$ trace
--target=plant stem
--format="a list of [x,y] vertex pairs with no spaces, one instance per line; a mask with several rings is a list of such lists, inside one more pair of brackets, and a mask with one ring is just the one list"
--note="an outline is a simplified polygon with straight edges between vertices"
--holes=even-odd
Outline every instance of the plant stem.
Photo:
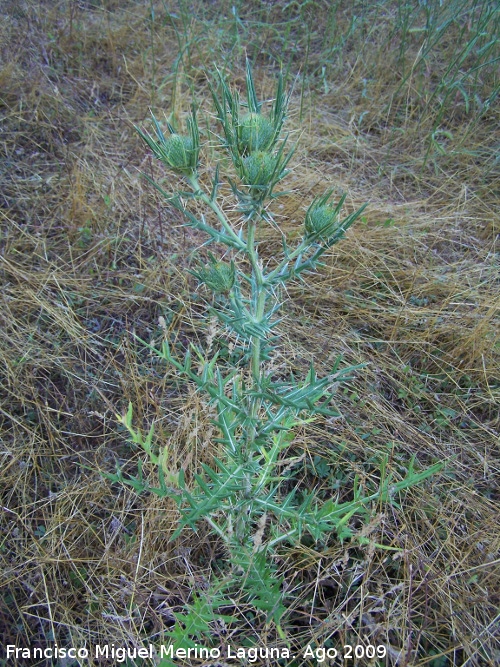
[[[252,268],[253,275],[252,298],[252,315],[256,324],[260,324],[263,318],[266,298],[266,292],[264,286],[264,279],[262,271],[259,264],[259,260],[255,245],[256,222],[250,219],[249,223],[247,243],[247,252]],[[261,338],[257,335],[253,335],[251,341],[252,349],[251,368],[255,389],[259,389],[261,382]]]
[[[252,269],[252,283],[251,316],[257,327],[263,322],[267,293],[265,285],[265,279],[260,264],[255,242],[255,238],[257,223],[252,217],[248,222],[247,253]],[[262,387],[263,372],[261,355],[262,351],[261,343],[265,338],[265,332],[257,333],[251,337],[251,355],[250,368],[253,381],[253,391],[258,393]],[[257,422],[261,404],[261,399],[254,395],[250,400],[250,409],[251,425],[246,434],[247,447],[251,447],[255,439]]]
[[195,174],[186,177],[193,190],[195,195],[199,197],[216,215],[218,219],[227,233],[235,242],[240,250],[246,250],[247,248],[245,241],[236,234],[222,211],[216,202],[206,195],[206,194],[202,189],[197,177]]
[[266,277],[266,281],[270,283],[274,280],[275,277],[280,275],[284,270],[287,265],[292,260],[308,249],[308,245],[305,240],[301,240],[303,241],[290,253],[285,257],[281,261],[277,267],[270,273]]

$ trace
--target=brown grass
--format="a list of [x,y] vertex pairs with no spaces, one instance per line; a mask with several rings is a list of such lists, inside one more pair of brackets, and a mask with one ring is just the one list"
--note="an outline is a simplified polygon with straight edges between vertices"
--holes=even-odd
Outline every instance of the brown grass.
[[[174,373],[136,342],[133,333],[146,340],[161,340],[160,315],[177,343],[206,340],[205,305],[186,269],[203,236],[182,226],[183,221],[138,175],[143,170],[176,185],[149,157],[131,125],[145,123],[149,108],[183,122],[193,91],[201,105],[203,122],[212,125],[205,69],[218,64],[242,85],[245,50],[253,58],[259,93],[271,95],[280,56],[296,78],[289,122],[293,137],[301,139],[288,182],[291,192],[277,209],[283,233],[296,235],[311,197],[332,186],[348,191],[348,211],[369,200],[364,218],[328,256],[321,274],[290,288],[277,365],[305,369],[311,358],[323,372],[340,352],[347,362],[367,364],[338,401],[343,419],[317,424],[298,434],[294,447],[305,452],[303,480],[331,494],[331,479],[314,476],[312,467],[326,461],[338,477],[371,476],[375,459],[388,451],[394,469],[402,471],[413,453],[422,466],[439,459],[448,462],[444,472],[408,494],[402,507],[380,507],[367,533],[394,550],[300,543],[284,552],[279,566],[293,595],[285,632],[296,648],[332,637],[335,645],[367,643],[388,645],[387,665],[436,667],[493,665],[499,662],[499,394],[498,165],[491,148],[498,143],[498,106],[473,122],[457,96],[443,122],[454,138],[438,137],[446,151],[428,150],[437,99],[415,93],[427,78],[440,80],[451,43],[445,42],[434,61],[399,91],[396,38],[384,47],[383,21],[395,20],[397,4],[384,3],[379,20],[356,49],[347,45],[321,79],[324,50],[320,26],[305,39],[319,12],[292,2],[289,13],[296,49],[285,38],[286,23],[277,3],[254,2],[241,7],[240,42],[232,40],[231,3],[154,3],[155,24],[148,4],[137,2],[59,2],[4,2],[1,11],[0,109],[3,123],[0,163],[0,358],[1,499],[0,548],[0,635],[3,647],[85,646],[155,644],[193,591],[204,589],[222,552],[209,530],[168,542],[177,518],[173,504],[108,483],[100,471],[113,472],[117,461],[135,474],[140,454],[128,443],[114,416],[133,402],[135,419],[145,428],[154,420],[158,439],[170,442],[173,469],[183,466],[188,473],[216,454],[209,409],[198,393],[177,384]],[[257,619],[219,640],[270,645],[278,639]],[[270,262],[281,246],[277,229],[262,232]],[[2,665],[49,665],[51,661],[20,659],[6,662]],[[341,3],[339,27],[349,25],[350,3]],[[207,171],[214,165],[214,150],[206,147]],[[417,41],[408,47],[408,61],[416,57]]]

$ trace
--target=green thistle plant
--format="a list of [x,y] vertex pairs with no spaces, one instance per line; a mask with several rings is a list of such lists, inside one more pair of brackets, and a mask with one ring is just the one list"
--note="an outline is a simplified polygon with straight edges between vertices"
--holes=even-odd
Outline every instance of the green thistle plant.
[[[239,343],[240,362],[228,367],[220,361],[218,349],[209,357],[193,343],[180,360],[165,339],[161,350],[150,347],[185,379],[206,394],[215,407],[221,454],[210,467],[205,463],[189,489],[182,471],[168,471],[167,448],[154,451],[152,427],[146,437],[132,427],[132,407],[119,419],[158,470],[159,487],[151,487],[144,479],[140,468],[138,477],[125,477],[120,469],[108,478],[130,485],[138,492],[146,490],[163,497],[168,496],[177,503],[180,519],[173,540],[186,528],[196,531],[200,522],[205,522],[226,547],[229,565],[226,576],[213,581],[212,590],[220,608],[220,595],[239,596],[281,631],[281,620],[286,608],[286,597],[275,571],[274,559],[280,544],[295,543],[307,536],[314,541],[353,540],[352,517],[369,523],[374,502],[391,502],[397,493],[421,481],[441,468],[439,463],[417,474],[411,461],[406,477],[399,481],[392,480],[382,460],[378,484],[360,486],[356,477],[349,502],[331,499],[322,503],[313,492],[297,489],[293,468],[302,460],[287,453],[294,438],[294,429],[315,420],[318,415],[340,416],[332,403],[337,385],[350,380],[359,366],[342,367],[340,357],[326,376],[319,379],[313,365],[304,379],[274,380],[268,362],[277,347],[276,329],[281,290],[287,282],[317,271],[322,255],[340,239],[361,214],[365,206],[341,219],[344,195],[336,205],[330,203],[332,190],[315,199],[305,215],[303,238],[292,247],[283,238],[283,253],[272,268],[265,267],[259,255],[258,225],[262,221],[275,221],[267,203],[280,195],[273,189],[285,175],[293,150],[285,154],[286,140],[279,138],[289,102],[280,76],[270,120],[260,115],[262,103],[258,102],[250,68],[247,64],[247,113],[240,122],[241,104],[220,73],[212,91],[218,120],[223,132],[222,144],[229,154],[243,185],[230,181],[244,218],[242,228],[237,232],[218,201],[219,172],[217,168],[209,195],[198,181],[199,135],[194,111],[189,121],[189,137],[179,137],[169,125],[171,135],[167,140],[153,115],[156,138],[138,129],[140,135],[163,165],[181,175],[192,192],[172,195],[151,181],[170,203],[184,214],[188,225],[205,232],[210,239],[225,247],[229,262],[210,256],[210,263],[191,273],[215,294],[214,306],[208,309]],[[203,203],[211,213],[211,220],[193,214],[185,204],[190,198]],[[208,621],[200,624],[198,634],[209,635]],[[179,627],[171,636],[181,643]],[[185,645],[194,639],[186,636]]]
[[210,86],[217,113],[217,117],[224,135],[224,145],[229,152],[237,171],[241,169],[241,159],[256,151],[273,152],[276,148],[285,119],[290,97],[284,93],[284,83],[281,74],[278,81],[274,103],[268,118],[261,113],[262,103],[258,100],[249,63],[247,61],[246,74],[247,100],[246,105],[248,112],[242,115],[240,102],[238,93],[231,91],[222,75],[218,73],[220,95],[213,85]]
[[201,268],[197,271],[191,271],[192,275],[198,278],[199,282],[204,284],[215,293],[224,293],[230,291],[234,284],[236,276],[234,262],[230,263],[219,261],[212,255],[210,257],[210,265]]
[[177,173],[188,176],[195,174],[197,170],[200,147],[199,131],[194,109],[192,115],[188,120],[189,135],[182,135],[177,133],[169,122],[167,125],[171,136],[166,137],[153,114],[153,120],[156,132],[156,139],[150,134],[136,127],[135,129],[151,149],[154,155],[167,166]]
[[159,152],[164,160],[169,164],[172,169],[181,173],[190,173],[194,171],[196,164],[194,157],[194,152],[193,143],[191,137],[173,133],[170,137],[166,139],[164,143],[159,145]]
[[242,160],[241,180],[247,185],[254,186],[266,186],[272,181],[278,166],[278,158],[270,153],[261,151],[257,152],[253,152]]
[[242,119],[238,129],[238,149],[241,155],[246,155],[255,151],[264,151],[271,147],[276,133],[272,123],[260,113],[251,112],[245,115]]
[[319,241],[328,241],[328,239],[333,239],[338,240],[343,236],[345,229],[340,220],[340,215],[342,207],[345,201],[346,196],[344,194],[336,206],[332,206],[327,203],[333,193],[331,190],[321,197],[315,199],[310,206],[306,213],[304,225],[305,227],[306,237],[311,243]]

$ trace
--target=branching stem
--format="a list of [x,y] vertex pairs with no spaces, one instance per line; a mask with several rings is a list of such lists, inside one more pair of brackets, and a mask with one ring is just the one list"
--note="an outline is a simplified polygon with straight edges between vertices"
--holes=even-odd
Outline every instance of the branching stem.
[[195,174],[187,176],[187,179],[193,190],[194,194],[202,200],[216,215],[223,227],[225,231],[232,239],[241,250],[246,250],[247,245],[244,240],[237,235],[230,224],[225,215],[218,205],[216,201],[211,199],[203,190]]

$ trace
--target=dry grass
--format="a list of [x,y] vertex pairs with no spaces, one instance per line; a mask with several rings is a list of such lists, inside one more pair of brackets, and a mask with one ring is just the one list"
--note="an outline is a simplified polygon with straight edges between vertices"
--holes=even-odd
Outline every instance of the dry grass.
[[[349,208],[371,201],[364,218],[329,256],[321,274],[292,289],[279,364],[305,368],[311,356],[323,370],[340,351],[347,361],[368,364],[338,402],[344,418],[300,432],[294,445],[305,452],[303,480],[329,494],[336,479],[370,475],[378,456],[389,451],[393,468],[402,470],[413,452],[423,466],[435,460],[447,461],[445,472],[409,493],[402,507],[379,508],[369,536],[397,551],[299,544],[284,553],[280,565],[293,596],[285,631],[296,647],[331,638],[335,646],[359,641],[389,646],[388,665],[440,667],[494,665],[500,661],[499,412],[500,389],[498,243],[498,106],[468,112],[458,88],[440,120],[438,89],[456,38],[475,27],[457,23],[418,69],[419,31],[409,32],[404,61],[394,26],[401,4],[384,2],[351,40],[326,41],[329,3],[291,3],[286,17],[277,3],[240,3],[235,17],[228,2],[198,3],[60,2],[4,2],[1,9],[0,278],[0,426],[1,430],[0,635],[3,645],[46,646],[140,645],[157,642],[191,592],[206,586],[214,563],[223,556],[209,531],[168,542],[175,523],[175,507],[154,497],[140,497],[103,479],[101,471],[113,472],[117,461],[135,470],[139,454],[128,443],[114,416],[130,401],[144,427],[154,419],[158,438],[170,441],[174,465],[189,472],[214,455],[210,411],[196,392],[178,386],[173,373],[137,344],[132,334],[159,341],[161,315],[179,344],[212,335],[203,320],[204,304],[185,269],[201,239],[138,177],[139,169],[159,175],[131,126],[145,120],[150,107],[182,120],[194,91],[210,123],[205,67],[214,64],[232,71],[235,83],[243,81],[244,48],[252,58],[259,90],[270,94],[281,57],[296,80],[289,127],[301,139],[288,185],[293,191],[278,210],[284,232],[295,234],[311,197],[333,186],[349,191]],[[257,620],[244,619],[232,642],[273,643],[277,638]],[[485,68],[476,84],[483,98],[499,84],[493,69]],[[348,2],[337,8],[337,34],[345,34],[354,11]],[[280,243],[278,231],[263,231],[270,262]],[[6,662],[1,665],[48,665],[52,662],[20,659]],[[207,146],[207,169],[213,164],[213,150]],[[490,4],[477,3],[475,18]],[[401,88],[401,75],[416,68]]]

